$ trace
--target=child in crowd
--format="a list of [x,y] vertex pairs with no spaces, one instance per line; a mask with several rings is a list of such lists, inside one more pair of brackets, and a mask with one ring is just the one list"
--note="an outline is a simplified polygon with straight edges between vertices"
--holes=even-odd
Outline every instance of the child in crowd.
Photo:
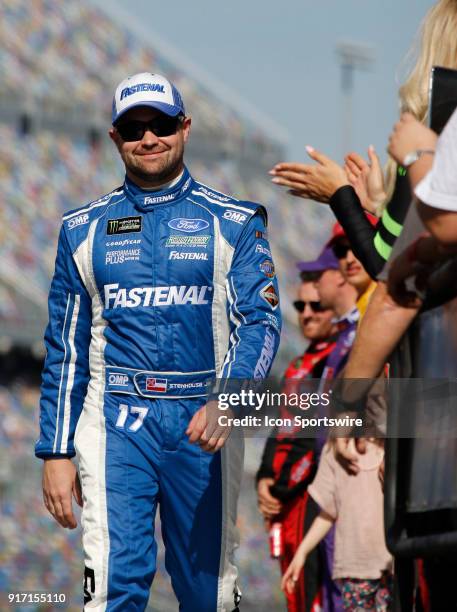
[[365,454],[357,453],[355,443],[351,440],[352,450],[358,454],[359,472],[355,475],[348,474],[335,459],[332,442],[327,442],[323,449],[316,477],[307,490],[320,507],[321,511],[306,534],[282,579],[281,588],[285,591],[292,592],[308,555],[326,535],[335,522],[335,548],[332,578],[339,581],[342,594],[343,608],[352,612],[370,610],[378,612],[387,612],[392,596],[392,559],[385,545],[383,513],[383,493],[379,475],[384,456],[382,440],[369,439],[367,443]]

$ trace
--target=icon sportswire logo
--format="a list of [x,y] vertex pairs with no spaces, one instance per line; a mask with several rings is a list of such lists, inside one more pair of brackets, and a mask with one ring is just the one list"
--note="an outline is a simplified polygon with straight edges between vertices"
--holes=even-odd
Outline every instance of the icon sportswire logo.
[[125,288],[119,288],[119,284],[110,284],[104,286],[105,309],[145,307],[153,307],[190,304],[197,305],[204,305],[209,304],[208,294],[212,292],[212,287],[206,286],[171,286],[149,287],[136,287],[128,290]]

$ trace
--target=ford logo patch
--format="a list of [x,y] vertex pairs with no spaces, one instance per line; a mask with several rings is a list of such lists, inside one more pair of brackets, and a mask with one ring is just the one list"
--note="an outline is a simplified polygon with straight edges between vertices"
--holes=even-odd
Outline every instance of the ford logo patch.
[[168,226],[173,229],[184,232],[191,233],[200,231],[209,227],[209,224],[206,220],[200,219],[174,218],[168,222]]

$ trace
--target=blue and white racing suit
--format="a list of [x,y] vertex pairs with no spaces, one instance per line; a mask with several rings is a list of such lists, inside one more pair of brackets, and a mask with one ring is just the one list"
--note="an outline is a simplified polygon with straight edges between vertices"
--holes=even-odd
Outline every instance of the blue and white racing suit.
[[162,191],[143,191],[127,179],[123,186],[97,201],[64,216],[49,299],[49,323],[45,336],[47,353],[42,382],[40,434],[35,453],[40,458],[77,456],[84,501],[82,518],[85,559],[85,609],[124,611],[145,610],[156,565],[156,544],[154,538],[154,516],[159,503],[167,566],[182,611],[235,610],[239,599],[233,555],[236,544],[236,508],[243,453],[241,437],[232,435],[222,450],[212,455],[189,443],[185,431],[194,413],[205,403],[208,378],[250,379],[267,376],[279,342],[280,320],[277,283],[266,234],[266,215],[262,206],[228,197],[195,181],[186,170],[176,186]]

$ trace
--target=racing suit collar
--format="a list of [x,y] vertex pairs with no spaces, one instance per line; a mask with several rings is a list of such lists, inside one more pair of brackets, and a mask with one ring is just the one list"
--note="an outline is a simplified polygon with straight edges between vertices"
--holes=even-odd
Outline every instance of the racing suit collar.
[[185,197],[191,188],[192,178],[186,167],[184,167],[183,175],[177,184],[170,188],[161,190],[152,190],[150,191],[142,189],[138,186],[126,176],[124,186],[126,197],[133,202],[136,208],[144,212],[151,210],[158,205],[166,204]]
[[342,316],[343,317],[333,319],[332,322],[336,325],[339,332],[340,332],[347,328],[348,326],[357,324],[360,317],[360,313],[356,306],[355,306]]

